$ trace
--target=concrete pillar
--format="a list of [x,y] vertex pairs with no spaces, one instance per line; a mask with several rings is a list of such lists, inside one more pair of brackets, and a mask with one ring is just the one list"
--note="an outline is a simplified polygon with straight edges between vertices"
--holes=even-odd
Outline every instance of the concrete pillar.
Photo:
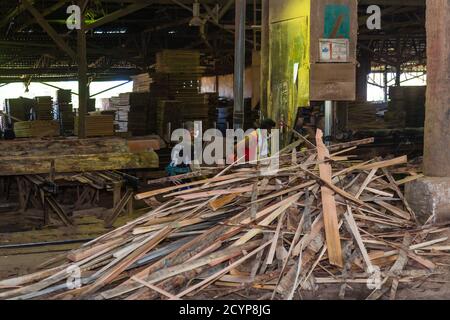
[[406,197],[414,211],[422,221],[431,214],[436,222],[450,221],[450,98],[450,83],[449,79],[450,71],[450,0],[427,0],[427,20],[426,24],[427,30],[427,87],[424,155],[424,172],[426,177],[406,186]]

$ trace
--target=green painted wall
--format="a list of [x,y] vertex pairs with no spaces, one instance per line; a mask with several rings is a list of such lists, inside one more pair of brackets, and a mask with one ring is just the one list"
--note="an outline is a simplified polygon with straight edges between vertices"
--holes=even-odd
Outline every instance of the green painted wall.
[[[268,67],[267,73],[263,73],[263,92],[266,96],[267,106],[262,106],[263,116],[273,118],[277,123],[284,122],[289,128],[293,128],[298,107],[309,105],[310,53],[310,0],[270,0],[268,17],[269,21],[267,30],[268,34],[267,39],[268,50],[262,50],[262,59]],[[287,139],[286,131],[283,140]]]

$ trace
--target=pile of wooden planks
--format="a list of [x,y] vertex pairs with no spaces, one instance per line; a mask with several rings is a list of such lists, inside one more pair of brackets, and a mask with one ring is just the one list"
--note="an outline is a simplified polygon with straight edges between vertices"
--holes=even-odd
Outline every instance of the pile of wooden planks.
[[[114,116],[111,114],[107,114],[91,113],[85,116],[85,136],[89,137],[114,136]],[[75,117],[75,135],[78,135],[78,117]]]
[[53,112],[53,102],[52,97],[48,96],[40,96],[42,97],[37,97],[35,98],[36,102],[36,106],[34,111],[37,120],[52,120],[54,119]]
[[78,139],[74,138],[38,140],[39,139],[26,140],[0,141],[0,176],[36,174],[49,174],[52,170],[56,173],[64,173],[109,170],[150,168],[159,168],[159,162],[157,154],[153,150],[159,149],[159,139],[155,137],[148,137],[139,144],[115,137],[106,137],[102,138]]
[[[20,119],[22,121],[26,121],[30,119],[31,112],[34,107],[35,109],[36,101],[33,99],[29,99],[21,97],[16,99],[5,99],[5,110],[8,115],[14,118]],[[13,118],[12,122],[16,122]]]
[[206,67],[200,66],[200,52],[197,50],[164,50],[157,53],[156,56],[156,71],[160,73],[203,73]]
[[150,88],[152,80],[150,77],[149,73],[145,73],[130,77],[133,79],[133,92],[142,93],[146,93],[150,92]]
[[[209,168],[201,173],[208,178],[181,183],[183,179],[194,177],[192,173],[166,179],[177,184],[137,194],[136,199],[144,199],[150,204],[157,204],[156,196],[168,199],[136,220],[96,239],[69,253],[62,264],[26,276],[0,281],[0,299],[189,299],[195,297],[223,297],[244,290],[253,298],[266,299],[299,299],[303,291],[320,289],[324,285],[336,285],[342,299],[350,285],[353,290],[359,282],[365,289],[369,299],[377,299],[386,295],[393,300],[400,285],[432,276],[436,266],[432,256],[437,252],[448,251],[447,238],[440,235],[449,229],[428,224],[420,226],[388,168],[406,163],[406,157],[362,162],[345,155],[371,139],[331,146],[328,150],[322,142],[322,133],[318,130],[316,146],[309,144],[307,150],[297,151],[303,140],[299,140],[282,150],[279,155],[280,169],[263,175],[259,167],[235,164],[224,168]],[[73,274],[70,269],[81,275],[80,286],[67,286]]]
[[26,121],[16,122],[14,125],[14,132],[17,138],[43,137],[48,136],[60,136],[60,126],[58,122],[53,120],[36,120],[34,121]]

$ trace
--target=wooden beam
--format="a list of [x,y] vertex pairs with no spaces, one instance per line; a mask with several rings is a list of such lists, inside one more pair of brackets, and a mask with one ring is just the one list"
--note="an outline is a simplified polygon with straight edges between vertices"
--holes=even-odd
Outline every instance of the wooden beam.
[[[16,8],[12,9],[0,22],[0,28],[4,26],[10,22],[14,17],[18,15],[25,10],[25,8],[23,4],[19,4]],[[29,1],[32,3],[34,3],[34,1]]]
[[154,2],[146,2],[144,3],[136,3],[128,6],[123,9],[118,10],[99,19],[94,22],[87,25],[86,27],[86,31],[88,30],[97,28],[105,24],[109,23],[122,17],[144,8],[148,6]]
[[[323,213],[324,226],[330,264],[343,268],[343,261],[339,230],[339,225],[337,213],[336,203],[333,190],[326,186],[322,186],[321,189]],[[319,161],[323,161],[330,156],[329,152],[322,140],[323,134],[319,128],[316,135],[316,141],[318,156],[317,155]],[[330,163],[324,163],[319,165],[320,177],[332,184],[332,171]]]
[[23,0],[22,2],[25,8],[31,13],[38,23],[47,33],[59,47],[67,53],[73,60],[77,60],[77,55],[63,39],[59,35],[50,25],[34,6],[31,4],[30,0]]
[[[54,12],[62,7],[68,0],[61,0],[56,3],[43,11],[41,14],[44,17]],[[19,31],[23,30],[24,28],[33,24],[37,22],[36,19],[32,19],[23,24],[18,30]]]

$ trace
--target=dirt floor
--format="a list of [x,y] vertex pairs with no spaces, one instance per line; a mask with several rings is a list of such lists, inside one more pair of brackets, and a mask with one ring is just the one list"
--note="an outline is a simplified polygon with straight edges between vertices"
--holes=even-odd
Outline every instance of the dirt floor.
[[[59,225],[54,225],[38,229],[30,222],[34,216],[32,211],[25,214],[18,212],[0,212],[0,224],[3,230],[0,234],[0,279],[3,279],[26,274],[36,271],[44,266],[45,262],[64,257],[68,251],[77,248],[88,241],[110,231],[104,227],[104,221],[94,216],[81,216],[75,218],[75,227],[66,227]],[[42,245],[23,248],[4,248],[4,246],[10,246],[16,244],[22,244],[48,242],[58,242],[67,240],[75,242],[68,244],[62,244]],[[124,215],[120,216],[113,227],[119,227],[127,222],[136,219],[143,211],[137,211],[130,215]],[[4,232],[4,230],[12,230],[8,232]],[[41,212],[34,212],[38,214]]]

